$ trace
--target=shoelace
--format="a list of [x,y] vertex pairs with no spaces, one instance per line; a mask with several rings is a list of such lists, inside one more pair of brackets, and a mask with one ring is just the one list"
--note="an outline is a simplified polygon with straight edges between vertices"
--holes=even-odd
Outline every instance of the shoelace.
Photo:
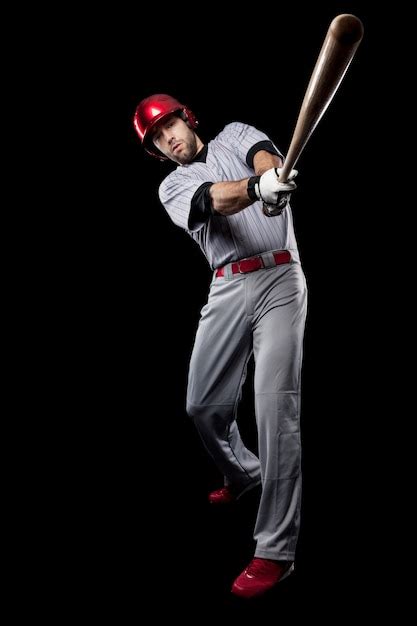
[[228,487],[224,487],[214,492],[217,495],[227,497],[233,497],[233,495]]
[[273,572],[278,573],[281,567],[278,563],[274,563],[270,561],[263,559],[258,558],[254,558],[248,566],[245,571],[246,574],[250,576],[255,576],[261,574],[269,574]]

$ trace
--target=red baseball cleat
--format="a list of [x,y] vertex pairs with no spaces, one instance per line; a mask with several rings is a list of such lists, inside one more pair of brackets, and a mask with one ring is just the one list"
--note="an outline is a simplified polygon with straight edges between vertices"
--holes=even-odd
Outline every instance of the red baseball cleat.
[[231,590],[233,594],[243,598],[250,598],[259,596],[269,590],[292,573],[294,569],[294,563],[260,558],[255,557],[244,571],[238,576],[234,582]]
[[208,499],[211,504],[227,504],[232,502],[236,500],[235,496],[227,486],[222,488],[214,491],[209,494]]

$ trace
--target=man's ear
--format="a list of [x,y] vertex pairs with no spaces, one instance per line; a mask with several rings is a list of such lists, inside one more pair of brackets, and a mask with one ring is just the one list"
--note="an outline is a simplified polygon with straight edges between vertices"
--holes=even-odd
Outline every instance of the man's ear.
[[198,126],[199,123],[194,114],[191,110],[184,106],[177,114],[192,130],[195,130]]
[[190,129],[193,129],[192,125],[189,120],[187,113],[183,110],[181,112],[180,110],[179,116],[187,125]]

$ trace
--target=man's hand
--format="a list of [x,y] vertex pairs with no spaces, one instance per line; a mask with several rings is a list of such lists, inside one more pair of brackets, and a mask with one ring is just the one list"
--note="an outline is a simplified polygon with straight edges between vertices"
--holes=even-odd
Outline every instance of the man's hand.
[[258,197],[266,204],[276,205],[278,201],[278,194],[281,192],[291,192],[296,189],[296,185],[293,179],[298,174],[297,170],[292,170],[285,183],[279,182],[279,174],[282,170],[282,168],[272,168],[268,170],[260,177],[258,185]]
[[260,177],[258,187],[259,197],[263,202],[263,211],[265,215],[270,216],[280,215],[287,205],[291,194],[297,187],[293,179],[298,175],[298,170],[291,170],[286,182],[279,182],[279,176],[283,168],[271,168]]
[[[292,169],[289,174],[287,178],[287,181],[292,181],[298,174],[298,170]],[[282,167],[277,167],[279,168],[276,168],[277,175],[280,176],[283,169]]]

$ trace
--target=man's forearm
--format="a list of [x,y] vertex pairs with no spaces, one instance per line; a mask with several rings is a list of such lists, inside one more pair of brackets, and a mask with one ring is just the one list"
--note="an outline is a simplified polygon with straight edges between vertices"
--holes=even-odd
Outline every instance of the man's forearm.
[[[231,215],[239,212],[252,204],[254,200],[249,198],[247,189],[248,179],[238,181],[214,183],[210,188],[210,196],[213,209],[218,213],[222,215]],[[282,166],[282,160],[277,156],[265,151],[258,151],[254,157],[254,167],[256,175],[261,175],[270,168]]]
[[226,182],[221,182],[213,184],[210,188],[210,195],[213,209],[222,215],[231,215],[241,211],[253,203],[253,200],[249,198],[247,191],[248,178],[240,181]]
[[256,175],[261,175],[268,170],[272,168],[281,167],[283,163],[281,158],[275,155],[265,151],[260,151],[255,154],[253,164]]

